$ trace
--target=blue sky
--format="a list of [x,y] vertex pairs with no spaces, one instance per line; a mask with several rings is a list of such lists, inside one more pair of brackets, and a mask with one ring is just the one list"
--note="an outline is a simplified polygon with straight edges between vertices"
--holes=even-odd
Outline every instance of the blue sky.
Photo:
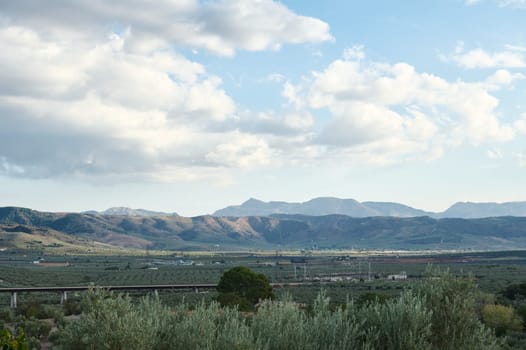
[[199,215],[254,197],[264,200],[304,201],[319,196],[400,202],[427,210],[442,210],[457,201],[526,201],[526,0],[354,1],[229,1],[163,0],[153,3],[145,1],[61,0],[45,2],[30,0],[0,3],[0,187],[0,206],[14,205],[52,211],[77,211],[124,206]]

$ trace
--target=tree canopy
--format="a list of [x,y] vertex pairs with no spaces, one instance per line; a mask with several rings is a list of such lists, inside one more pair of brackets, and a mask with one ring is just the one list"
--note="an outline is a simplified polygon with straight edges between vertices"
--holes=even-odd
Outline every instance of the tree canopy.
[[258,274],[246,267],[238,266],[226,271],[221,278],[217,288],[219,294],[218,299],[221,304],[226,305],[237,305],[242,309],[252,308],[259,300],[274,298],[273,291],[268,279],[264,274]]

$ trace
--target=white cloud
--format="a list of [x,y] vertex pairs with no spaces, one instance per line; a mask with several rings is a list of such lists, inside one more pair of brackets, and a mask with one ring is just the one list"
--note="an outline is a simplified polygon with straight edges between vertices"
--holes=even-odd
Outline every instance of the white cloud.
[[475,49],[465,52],[456,50],[455,54],[451,57],[454,61],[461,66],[468,69],[483,68],[521,68],[526,67],[526,60],[525,55],[521,52],[510,50],[499,52],[490,53],[480,48],[479,49]]
[[514,126],[515,130],[519,133],[523,135],[526,135],[526,113],[524,113],[521,118],[516,121],[515,120]]
[[511,86],[514,82],[526,79],[525,75],[521,73],[512,73],[509,71],[504,69],[500,69],[486,79],[486,83],[488,87],[488,89],[497,90],[504,86]]
[[270,0],[249,0],[200,2],[196,0],[185,0],[181,1],[159,0],[154,3],[143,0],[112,1],[98,0],[63,0],[55,1],[52,7],[37,0],[8,2],[2,5],[2,14],[7,17],[16,24],[41,28],[47,35],[64,37],[67,33],[70,37],[84,39],[88,35],[99,35],[110,27],[117,31],[123,28],[130,28],[134,39],[127,43],[128,49],[138,52],[149,51],[156,47],[165,46],[169,43],[182,44],[197,48],[203,48],[218,54],[231,56],[238,49],[253,51],[275,50],[284,44],[294,44],[332,40],[327,23],[315,18],[297,15],[281,3]]
[[526,47],[518,45],[516,45],[506,44],[505,47],[507,50],[523,52],[526,52]]
[[211,162],[216,163],[220,166],[225,166],[248,169],[259,166],[267,165],[271,163],[274,158],[273,156],[273,152],[264,140],[255,136],[237,133],[229,135],[228,140],[216,146],[215,149],[210,152],[206,155],[206,159]]
[[221,81],[218,77],[207,75],[204,67],[172,52],[160,51],[139,54],[127,51],[128,33],[106,37],[105,41],[76,43],[56,41],[42,38],[37,31],[16,26],[0,27],[0,49],[10,54],[0,56],[0,65],[7,68],[0,71],[0,152],[3,172],[17,176],[42,177],[78,174],[140,174],[150,176],[177,165],[181,168],[207,165],[206,154],[211,150],[229,137],[206,132],[206,124],[234,118],[235,104],[221,88]]
[[517,163],[519,167],[526,167],[526,151],[521,153],[516,153],[515,156]]
[[[142,0],[120,1],[84,0],[58,1],[46,6],[37,0],[3,3],[0,13],[0,80],[0,172],[11,176],[39,178],[63,176],[148,178],[166,181],[194,179],[209,177],[225,181],[228,167],[248,168],[271,163],[276,150],[269,143],[279,147],[281,134],[294,139],[311,127],[314,119],[307,113],[285,113],[264,118],[254,113],[241,113],[233,100],[222,88],[222,78],[207,73],[205,67],[182,56],[174,49],[184,45],[222,55],[233,55],[238,49],[254,51],[278,49],[281,45],[331,40],[328,25],[318,19],[297,15],[279,2],[261,0],[200,2],[191,0],[180,1],[160,0],[153,4]],[[257,120],[251,128],[247,120]]]
[[280,83],[284,81],[285,80],[285,76],[281,74],[277,73],[272,73],[274,74],[269,74],[264,80],[271,82]]
[[503,155],[500,149],[498,148],[495,148],[487,150],[487,157],[492,160],[502,159],[503,157]]
[[364,46],[362,45],[356,45],[349,48],[345,49],[343,55],[344,59],[349,60],[360,60],[365,58]]
[[[357,159],[368,159],[378,163],[396,162],[408,159],[433,159],[440,156],[444,149],[467,142],[476,145],[486,142],[505,141],[514,138],[513,128],[499,120],[496,110],[500,101],[489,93],[487,82],[479,83],[469,83],[461,81],[450,82],[432,74],[417,72],[414,67],[406,63],[389,64],[364,61],[364,55],[346,55],[343,59],[335,60],[322,72],[313,72],[308,83],[286,84],[287,97],[296,105],[303,105],[315,110],[328,109],[333,117],[325,126],[316,139],[319,144],[328,147],[329,152],[342,152]],[[514,77],[498,71],[492,79],[493,83],[510,84]]]
[[[500,7],[510,7],[514,8],[525,9],[526,7],[526,0],[492,0]],[[482,2],[484,0],[465,0],[465,4],[469,6],[470,5],[474,5]]]
[[526,0],[498,0],[499,6],[504,7],[511,7],[522,8],[526,8]]

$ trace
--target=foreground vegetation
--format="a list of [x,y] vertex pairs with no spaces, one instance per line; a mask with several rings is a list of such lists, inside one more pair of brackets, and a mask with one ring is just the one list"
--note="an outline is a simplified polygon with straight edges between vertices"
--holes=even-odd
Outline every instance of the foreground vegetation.
[[482,299],[471,279],[459,278],[436,270],[429,272],[428,277],[412,289],[403,291],[398,297],[358,302],[351,300],[344,305],[334,307],[324,293],[320,293],[311,307],[304,309],[289,298],[279,301],[268,301],[261,304],[255,313],[244,313],[235,308],[223,308],[216,302],[199,304],[194,309],[183,303],[171,310],[154,298],[144,298],[136,303],[129,296],[97,291],[87,293],[82,302],[82,313],[78,319],[61,322],[58,331],[51,336],[56,349],[288,349],[504,349],[505,338],[496,336],[494,328],[484,325],[481,319]]
[[[57,293],[20,293],[17,309],[9,309],[9,294],[0,294],[0,327],[9,330],[0,337],[0,348],[5,345],[24,344],[30,349],[99,349],[104,342],[112,345],[111,349],[141,348],[121,343],[124,337],[134,339],[149,330],[155,348],[177,348],[176,341],[193,348],[286,349],[288,340],[307,348],[393,348],[393,344],[377,347],[389,337],[384,334],[399,334],[404,340],[416,333],[416,339],[424,339],[424,348],[449,348],[436,342],[443,338],[450,344],[456,344],[449,335],[466,334],[454,325],[470,324],[458,321],[458,310],[465,310],[464,319],[469,319],[484,328],[471,328],[470,336],[476,337],[476,329],[483,329],[497,342],[485,348],[526,349],[526,335],[523,326],[526,320],[526,252],[498,252],[397,256],[371,256],[366,259],[352,256],[321,256],[287,257],[277,253],[264,255],[238,254],[149,256],[47,256],[38,264],[32,263],[42,257],[41,252],[25,252],[18,254],[3,252],[0,256],[0,287],[132,284],[218,283],[233,270],[245,275],[246,269],[233,269],[239,265],[248,266],[253,273],[251,287],[267,278],[269,282],[294,282],[306,279],[310,284],[273,290],[275,301],[255,308],[251,304],[259,299],[272,297],[265,290],[263,294],[239,292],[227,286],[239,285],[235,274],[224,290],[196,293],[192,291],[159,291],[159,297],[142,300],[144,292],[131,292],[126,295],[89,293],[68,293],[68,301],[63,306]],[[338,338],[323,345],[312,339],[329,333],[329,323],[335,327]],[[236,328],[244,341],[237,348],[232,339],[221,340],[220,333],[233,334]],[[327,283],[314,281],[323,277],[349,276],[354,279]],[[427,271],[425,266],[430,262],[451,273],[446,274]],[[281,326],[261,328],[265,315]],[[392,280],[387,276],[407,271],[408,280]],[[454,300],[472,303],[470,307],[455,304]],[[231,306],[237,304],[239,309],[225,308],[214,301]],[[91,316],[92,321],[94,331],[85,327]],[[85,334],[100,334],[100,342]],[[111,325],[116,314],[124,320]],[[193,265],[178,264],[178,261],[194,261]],[[424,326],[410,322],[419,317]],[[452,327],[445,333],[439,333],[443,327]],[[67,342],[68,334],[78,343]],[[187,338],[174,332],[188,332]],[[277,339],[269,345],[262,340]],[[452,314],[442,308],[453,308]],[[75,326],[83,330],[74,333]],[[212,332],[205,337],[200,332]],[[395,327],[404,328],[400,334]]]

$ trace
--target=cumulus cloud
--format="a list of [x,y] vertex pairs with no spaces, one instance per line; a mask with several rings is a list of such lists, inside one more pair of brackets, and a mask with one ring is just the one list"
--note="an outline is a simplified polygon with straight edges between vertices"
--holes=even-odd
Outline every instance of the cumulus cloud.
[[511,86],[514,82],[526,79],[525,75],[521,73],[511,73],[510,71],[503,69],[499,69],[493,74],[487,78],[485,83],[487,84],[488,89],[497,90],[504,86]]
[[206,151],[192,153],[195,138],[203,138],[200,128],[201,123],[227,120],[235,112],[235,103],[222,89],[219,77],[207,75],[202,66],[172,52],[156,51],[140,54],[126,50],[127,33],[109,35],[104,42],[84,42],[78,43],[62,42],[43,38],[37,31],[16,26],[5,26],[0,29],[0,49],[10,54],[0,56],[0,63],[4,68],[0,73],[0,108],[2,117],[0,121],[0,147],[3,160],[5,172],[34,177],[43,177],[76,173],[145,173],[159,171],[172,152],[192,154],[195,159],[205,161]]
[[0,12],[0,78],[0,173],[20,177],[44,178],[61,176],[150,178],[163,180],[188,179],[207,177],[225,179],[223,170],[230,167],[247,168],[268,163],[275,151],[270,145],[269,135],[297,135],[314,123],[308,113],[276,115],[240,112],[234,100],[223,90],[221,78],[207,73],[204,66],[181,55],[176,50],[183,46],[207,50],[218,55],[233,55],[238,49],[254,51],[279,49],[281,45],[332,40],[328,25],[320,20],[295,14],[282,4],[269,0],[221,1],[209,2],[160,0],[154,4],[142,0],[122,1],[82,0],[60,1],[44,5],[40,0],[3,3]]
[[196,0],[173,1],[167,0],[160,0],[153,3],[142,0],[113,1],[97,0],[64,0],[54,1],[52,6],[43,6],[42,2],[37,0],[7,2],[2,5],[2,13],[15,23],[26,26],[42,28],[47,35],[58,35],[63,38],[67,34],[74,39],[88,35],[99,35],[110,27],[115,30],[130,28],[134,34],[133,39],[127,43],[130,49],[140,52],[167,43],[175,43],[208,50],[221,55],[233,55],[236,49],[255,51],[279,49],[283,44],[327,41],[332,39],[328,24],[318,19],[295,14],[282,4],[271,0],[249,0],[200,2]]
[[[343,58],[334,61],[323,71],[313,72],[308,83],[303,82],[286,86],[287,95],[292,105],[302,105],[315,110],[329,109],[333,117],[325,125],[315,139],[317,143],[337,152],[344,152],[360,159],[369,159],[379,163],[397,162],[406,159],[432,159],[440,156],[445,148],[467,142],[476,145],[484,142],[505,141],[514,138],[513,126],[502,123],[497,115],[498,99],[490,94],[487,83],[450,82],[438,76],[426,73],[420,73],[412,66],[406,63],[389,64],[365,61],[359,50],[346,50]],[[503,72],[498,72],[488,80],[503,85],[513,82],[513,77]]]
[[490,92],[510,86],[524,75],[501,69],[480,82],[448,81],[436,75],[420,72],[408,63],[368,62],[363,45],[353,46],[322,70],[310,73],[298,82],[289,81],[282,75],[270,75],[267,79],[282,86],[281,95],[289,103],[276,111],[254,111],[242,109],[224,89],[221,77],[209,73],[205,66],[182,55],[177,49],[184,45],[222,55],[233,55],[238,50],[274,50],[287,43],[317,42],[331,40],[327,24],[314,18],[297,15],[278,2],[263,0],[201,2],[189,0],[176,2],[163,0],[151,7],[144,1],[57,1],[52,9],[35,0],[3,3],[0,24],[0,50],[5,53],[0,58],[0,173],[20,177],[46,178],[63,176],[148,178],[165,181],[211,178],[224,182],[230,169],[250,169],[263,166],[330,160],[386,164],[410,160],[435,159],[449,148],[465,143],[479,144],[484,142],[509,140],[524,127],[521,120],[511,126],[500,121],[497,114],[499,100]]
[[218,145],[210,152],[206,155],[206,159],[219,165],[226,165],[230,167],[249,169],[258,166],[267,165],[271,163],[274,158],[273,155],[273,150],[261,139],[255,136],[245,134],[235,133],[230,136],[228,140]]
[[509,50],[491,53],[479,48],[465,52],[464,51],[457,52],[452,56],[453,61],[454,61],[461,66],[468,69],[485,68],[522,68],[526,67],[526,59],[524,53],[519,51]]

